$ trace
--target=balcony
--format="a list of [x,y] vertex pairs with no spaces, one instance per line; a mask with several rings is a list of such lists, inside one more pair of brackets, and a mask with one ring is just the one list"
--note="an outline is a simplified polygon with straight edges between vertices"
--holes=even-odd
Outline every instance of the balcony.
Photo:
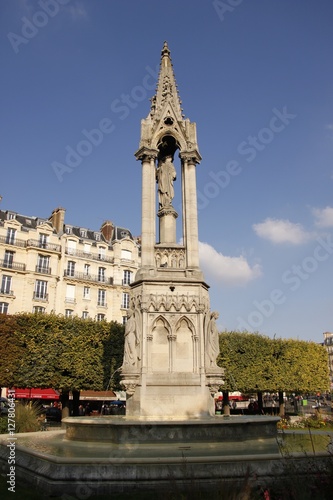
[[26,265],[23,263],[13,262],[9,262],[4,260],[0,260],[0,267],[3,268],[10,269],[16,271],[25,271],[26,269]]
[[50,251],[54,251],[60,253],[61,251],[61,246],[59,245],[46,242],[42,242],[38,240],[30,239],[28,241],[27,239],[26,245],[27,247],[31,247],[40,249],[44,249]]
[[13,296],[14,296],[14,292],[11,290],[5,289],[7,288],[3,288],[1,289],[0,290],[0,295]]
[[123,279],[122,282],[122,286],[131,286],[129,285],[133,282],[127,279]]
[[93,275],[80,272],[73,272],[65,270],[64,273],[64,277],[70,278],[72,279],[85,281],[103,284],[106,285],[113,285],[113,278],[109,278],[103,277],[97,275]]
[[16,246],[21,247],[25,247],[26,245],[26,241],[21,239],[14,238],[5,236],[0,236],[0,243],[4,243],[4,244]]
[[107,308],[107,303],[103,301],[98,301],[97,304],[98,308],[99,307]]
[[51,268],[49,267],[41,266],[37,265],[35,268],[35,272],[38,273],[50,275],[51,273]]
[[39,292],[34,292],[33,295],[33,300],[45,302],[48,302],[48,295],[47,293]]
[[66,246],[65,253],[68,255],[70,255],[87,259],[96,260],[96,261],[112,263],[114,262],[114,258],[112,257],[108,257],[104,255],[95,253],[86,252],[79,250],[67,247]]
[[72,297],[65,297],[65,303],[74,304],[76,304],[76,299]]

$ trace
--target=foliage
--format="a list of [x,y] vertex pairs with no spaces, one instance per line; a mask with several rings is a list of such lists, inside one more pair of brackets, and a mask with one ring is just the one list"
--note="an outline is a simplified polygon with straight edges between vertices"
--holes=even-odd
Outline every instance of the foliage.
[[0,434],[8,433],[8,418],[4,416],[0,417]]
[[109,323],[105,321],[99,322],[87,319],[84,320],[76,317],[66,318],[60,315],[23,313],[15,316],[3,316],[0,325],[0,336],[4,330],[9,343],[12,342],[15,347],[10,357],[5,356],[0,373],[0,385],[22,387],[50,387],[64,391],[97,390],[106,389],[112,372],[121,367],[124,332],[124,326],[113,322]]
[[307,417],[301,417],[292,421],[290,418],[284,418],[279,421],[277,425],[279,430],[286,429],[318,429],[333,430],[333,418],[318,413]]
[[41,411],[40,406],[36,403],[30,403],[26,404],[24,403],[17,403],[15,411],[15,433],[32,432],[40,430],[41,426]]
[[306,392],[323,392],[328,390],[329,385],[328,355],[325,347],[311,342],[288,339],[272,339],[259,333],[239,332],[221,332],[220,337],[220,353],[217,364],[225,369],[223,390],[249,392],[279,392],[284,391],[301,393]]
[[0,314],[0,333],[1,337],[0,348],[0,357],[1,361],[0,366],[0,386],[8,386],[11,384],[13,376],[17,366],[17,360],[23,358],[24,350],[20,344],[18,337],[13,335],[13,333],[17,328],[16,316],[9,316],[4,314]]

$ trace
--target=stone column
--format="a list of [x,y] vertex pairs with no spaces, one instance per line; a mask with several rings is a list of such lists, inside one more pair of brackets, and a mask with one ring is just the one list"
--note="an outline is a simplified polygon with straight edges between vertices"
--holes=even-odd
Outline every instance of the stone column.
[[176,219],[178,215],[175,209],[171,206],[169,207],[164,207],[159,210],[157,214],[160,220],[160,235],[159,242],[162,244],[170,244],[168,243],[175,244],[176,242]]
[[181,154],[182,163],[183,193],[183,206],[184,242],[186,250],[186,268],[199,268],[198,232],[197,202],[196,183],[196,158],[185,154]]
[[155,266],[154,249],[156,241],[156,191],[155,187],[156,181],[156,172],[155,163],[157,156],[157,151],[153,150],[148,150],[147,148],[143,148],[136,154],[136,158],[141,160],[142,164],[142,211],[141,258],[141,267],[144,268]]

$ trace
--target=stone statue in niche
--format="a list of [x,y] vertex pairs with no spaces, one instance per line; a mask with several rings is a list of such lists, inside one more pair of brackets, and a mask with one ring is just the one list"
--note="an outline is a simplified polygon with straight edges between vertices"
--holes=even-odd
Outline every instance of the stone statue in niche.
[[156,175],[158,186],[158,190],[159,204],[160,208],[170,207],[172,203],[172,199],[174,198],[174,188],[173,183],[176,178],[176,171],[172,161],[172,156],[166,156],[159,164]]
[[208,315],[207,322],[207,327],[205,333],[205,362],[206,370],[214,370],[219,369],[216,360],[218,356],[220,351],[219,346],[219,333],[216,325],[216,321],[220,315],[214,311]]
[[128,313],[128,318],[125,327],[125,342],[124,349],[123,368],[125,369],[129,367],[134,368],[138,367],[139,362],[141,358],[140,351],[140,338],[138,333],[137,324],[135,316],[135,312],[130,310]]

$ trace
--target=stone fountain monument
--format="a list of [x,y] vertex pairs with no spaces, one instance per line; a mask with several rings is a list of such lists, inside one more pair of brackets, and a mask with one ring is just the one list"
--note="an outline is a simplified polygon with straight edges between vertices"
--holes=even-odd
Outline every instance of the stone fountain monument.
[[[141,266],[131,286],[130,305],[125,331],[125,345],[121,377],[127,396],[126,416],[70,417],[63,420],[66,429],[18,436],[16,443],[16,473],[23,481],[33,483],[42,491],[54,496],[85,491],[85,499],[97,494],[168,489],[171,483],[180,489],[190,483],[209,489],[224,480],[241,482],[252,470],[257,482],[267,480],[280,466],[280,456],[276,440],[278,418],[261,416],[224,418],[215,414],[213,395],[223,383],[223,370],[215,363],[220,350],[216,321],[218,314],[210,310],[208,287],[199,266],[196,167],[201,158],[198,148],[195,124],[183,117],[168,46],[164,42],[156,95],[152,98],[150,111],[146,119],[142,120],[140,145],[135,155],[142,165],[142,249]],[[7,443],[6,438],[0,447],[0,460],[3,471],[7,471]],[[181,214],[175,210],[177,186],[181,196]],[[182,232],[177,236],[178,215]]]
[[[156,94],[151,100],[151,107],[148,117],[142,121],[140,146],[135,155],[142,165],[142,241],[141,266],[131,287],[130,309],[125,334],[125,352],[122,370],[122,383],[127,393],[127,412],[128,416],[171,417],[184,418],[214,415],[214,394],[223,383],[223,370],[217,366],[216,361],[219,351],[218,333],[215,321],[218,315],[210,310],[208,287],[199,266],[196,173],[196,166],[201,160],[197,142],[196,125],[183,116],[168,45],[165,41],[162,51],[160,71]],[[179,182],[181,194],[181,208],[182,234],[177,239],[176,222],[179,215],[173,205],[175,182]],[[180,166],[175,167],[176,153],[180,160]]]

